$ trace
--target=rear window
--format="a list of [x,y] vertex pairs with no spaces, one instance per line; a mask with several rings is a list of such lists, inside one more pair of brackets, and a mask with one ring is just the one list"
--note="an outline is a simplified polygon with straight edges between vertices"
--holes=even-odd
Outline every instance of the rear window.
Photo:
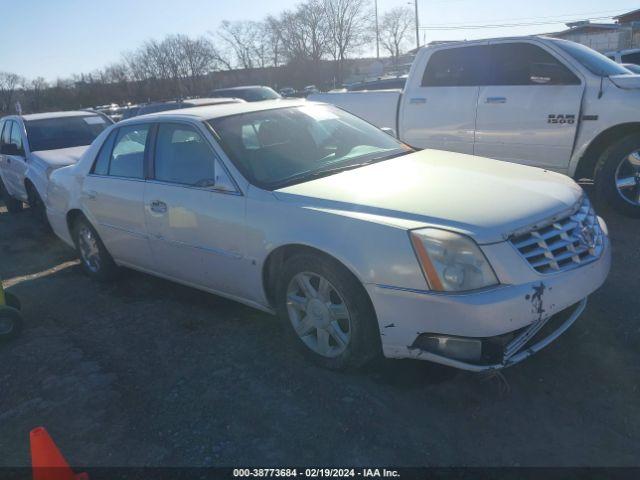
[[422,86],[438,87],[445,86],[476,86],[486,84],[490,58],[488,46],[482,45],[457,48],[450,48],[434,52],[429,60],[422,79]]
[[54,118],[38,120],[26,120],[25,124],[29,146],[32,151],[52,150],[80,146],[90,145],[93,141],[104,129],[110,125],[102,116],[94,115],[86,115],[88,116],[66,117]]

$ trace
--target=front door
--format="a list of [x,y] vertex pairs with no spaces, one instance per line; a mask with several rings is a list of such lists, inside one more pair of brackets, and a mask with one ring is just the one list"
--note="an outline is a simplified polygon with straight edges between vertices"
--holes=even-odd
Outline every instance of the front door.
[[243,265],[244,224],[245,198],[236,191],[220,191],[215,188],[221,176],[226,174],[219,160],[205,138],[206,134],[194,125],[184,123],[159,123],[153,158],[152,180],[147,182],[144,199],[146,220],[153,254],[158,273],[198,286],[233,295],[239,294],[245,277],[241,272]]
[[567,171],[577,127],[584,86],[579,77],[540,45],[524,42],[498,42],[490,44],[491,60],[491,78],[488,85],[481,87],[478,100],[474,153],[477,155],[547,168],[562,172]]
[[11,155],[4,155],[2,160],[3,178],[7,190],[13,197],[27,202],[27,195],[24,182],[27,166],[26,153],[24,135],[21,124],[16,121],[10,120],[5,123],[2,140],[4,144],[14,144],[18,153]]
[[405,90],[400,116],[400,129],[402,140],[413,146],[420,148],[432,148],[471,154],[473,150],[476,110],[479,87],[485,74],[488,60],[486,52],[487,45],[473,45],[475,46],[446,48],[435,52],[428,58],[425,73],[410,76],[410,83]]
[[91,172],[85,179],[82,187],[81,200],[83,209],[97,230],[107,249],[117,262],[147,270],[153,270],[153,263],[145,224],[144,205],[144,192],[145,186],[144,163],[147,141],[150,130],[150,124],[143,125],[135,124],[119,128],[113,131],[103,145],[97,157]]

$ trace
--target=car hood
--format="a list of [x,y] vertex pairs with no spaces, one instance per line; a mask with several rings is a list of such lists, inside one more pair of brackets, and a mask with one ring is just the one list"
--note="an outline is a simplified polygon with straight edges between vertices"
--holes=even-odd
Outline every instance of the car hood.
[[640,75],[636,74],[624,74],[620,75],[614,75],[609,77],[610,81],[619,88],[624,89],[640,89]]
[[82,155],[88,148],[90,146],[77,146],[79,147],[74,147],[52,150],[47,150],[31,152],[31,158],[44,164],[48,167],[57,168],[74,164],[78,162]]
[[567,176],[541,169],[468,155],[434,150],[422,151],[277,190],[273,193],[279,200],[293,202],[305,208],[317,209],[408,229],[432,226],[450,229],[472,236],[479,243],[490,243],[504,240],[513,232],[568,213],[582,197],[584,191]]

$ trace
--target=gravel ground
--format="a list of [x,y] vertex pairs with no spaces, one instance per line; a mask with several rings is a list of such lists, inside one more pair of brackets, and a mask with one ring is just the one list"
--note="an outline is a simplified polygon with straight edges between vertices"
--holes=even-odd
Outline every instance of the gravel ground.
[[310,365],[288,344],[277,319],[218,297],[130,271],[116,284],[98,284],[83,275],[70,248],[37,226],[27,211],[13,216],[0,206],[0,274],[9,290],[21,297],[26,324],[22,337],[0,348],[0,466],[29,466],[28,432],[36,426],[44,425],[73,463],[80,466],[345,465],[502,465],[625,466],[640,465],[640,247],[640,220],[625,219],[603,208],[614,246],[614,266],[606,285],[592,296],[584,316],[556,342],[526,362],[504,371],[503,377],[461,373],[415,361],[381,361],[358,373],[336,374]]

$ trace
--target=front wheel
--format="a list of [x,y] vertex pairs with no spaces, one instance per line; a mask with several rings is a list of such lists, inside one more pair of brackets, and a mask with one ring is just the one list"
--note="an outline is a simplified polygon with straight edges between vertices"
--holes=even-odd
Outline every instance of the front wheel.
[[49,224],[46,212],[46,207],[42,199],[36,189],[30,184],[27,189],[28,201],[30,208],[30,210],[35,218],[39,222],[43,225],[48,227]]
[[94,228],[85,218],[81,217],[75,222],[73,230],[73,237],[76,247],[78,255],[81,261],[81,266],[87,275],[101,281],[108,281],[114,279],[117,275],[119,270],[113,259],[102,242]]
[[350,272],[334,260],[313,254],[295,255],[286,262],[277,290],[279,315],[283,318],[292,337],[305,354],[317,363],[329,369],[340,370],[361,366],[380,354],[380,337],[375,314],[364,288]]
[[0,341],[7,341],[16,337],[22,331],[22,317],[20,313],[17,309],[7,306],[0,306]]
[[12,197],[7,190],[1,179],[0,180],[0,195],[6,207],[8,212],[12,214],[17,213],[21,211],[23,207],[23,202]]
[[633,217],[640,218],[640,134],[636,133],[627,136],[615,142],[606,149],[601,156],[596,167],[595,184],[598,196],[606,201],[622,214]]

